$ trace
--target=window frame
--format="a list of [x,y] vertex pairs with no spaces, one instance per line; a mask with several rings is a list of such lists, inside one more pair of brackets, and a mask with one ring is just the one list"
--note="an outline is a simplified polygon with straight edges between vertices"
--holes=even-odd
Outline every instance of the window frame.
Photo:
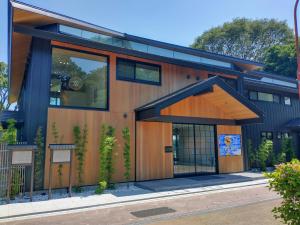
[[[292,106],[292,98],[289,96],[283,96],[283,104],[286,106]],[[290,104],[286,104],[285,102],[285,98],[289,98],[290,102]]]
[[[50,77],[48,87],[49,87],[48,92],[49,96],[48,97],[48,107],[51,108],[74,109],[84,110],[97,111],[109,111],[110,107],[110,81],[110,56],[108,55],[88,51],[74,48],[61,46],[57,45],[51,45],[51,52],[50,73]],[[104,108],[76,106],[53,105],[50,104],[51,81],[52,65],[52,60],[53,50],[54,48],[61,49],[78,52],[86,54],[94,55],[104,57],[108,60],[107,61],[106,84],[106,97],[107,95],[106,102],[106,107]]]
[[[281,104],[281,95],[274,93],[265,92],[259,91],[249,90],[248,92],[248,96],[249,100],[254,101],[263,102],[268,103]],[[267,101],[259,99],[259,93],[264,94],[268,94],[272,95],[272,101]],[[255,93],[256,97],[256,99],[251,98],[251,93],[250,95],[251,91],[253,93]],[[274,96],[277,96],[279,101],[278,102],[274,101]]]
[[[116,59],[116,80],[120,80],[125,81],[139,83],[152,85],[161,86],[162,74],[161,64],[156,64],[134,60],[118,57]],[[137,64],[140,64],[150,66],[158,67],[159,73],[159,81],[157,82],[153,81],[149,81],[140,79],[136,79],[136,70]],[[125,62],[129,62],[130,64],[134,64],[134,72],[133,77],[135,78],[127,78],[120,75],[118,69],[118,62],[121,62],[119,61]]]
[[[260,134],[261,139],[270,140],[274,140],[274,132],[272,131],[261,131]],[[268,138],[268,134],[271,134],[271,138]],[[265,133],[265,137],[264,138],[263,133]]]

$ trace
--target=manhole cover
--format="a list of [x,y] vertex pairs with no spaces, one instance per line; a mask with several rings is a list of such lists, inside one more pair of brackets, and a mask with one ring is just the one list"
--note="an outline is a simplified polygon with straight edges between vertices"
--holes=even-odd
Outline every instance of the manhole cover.
[[143,210],[131,212],[131,214],[135,216],[136,217],[140,218],[154,216],[164,214],[176,212],[177,211],[168,207],[158,207],[160,208],[155,208]]

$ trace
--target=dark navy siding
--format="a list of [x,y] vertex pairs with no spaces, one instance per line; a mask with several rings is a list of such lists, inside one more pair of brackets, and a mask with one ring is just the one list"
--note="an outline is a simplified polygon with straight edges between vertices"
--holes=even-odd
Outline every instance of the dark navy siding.
[[33,38],[31,50],[31,56],[26,74],[26,78],[23,85],[22,102],[22,110],[24,117],[24,141],[26,141],[30,144],[34,143],[34,141],[36,134],[37,129],[40,125],[43,130],[43,134],[45,138],[45,136],[47,117],[47,113],[49,98],[49,85],[50,81],[51,61],[51,45],[50,41],[36,38]]
[[[263,124],[252,124],[243,126],[243,132],[244,148],[248,138],[252,141],[254,147],[257,148],[261,142],[261,131],[269,131],[273,132],[274,151],[277,152],[279,151],[281,144],[281,139],[278,139],[277,136],[278,132],[288,132],[292,135],[294,148],[297,151],[298,157],[300,153],[299,140],[299,136],[297,132],[294,132],[285,128],[285,124],[292,119],[299,118],[300,116],[300,100],[295,96],[291,97],[292,105],[290,106],[285,105],[281,102],[280,104],[276,103],[265,102],[257,101],[251,101],[255,104],[263,111],[265,116]],[[283,94],[280,98],[282,99]]]
[[[28,63],[27,68],[25,74],[25,78],[23,82],[22,91],[19,101],[20,111],[24,120],[24,126],[22,129],[22,134],[21,141],[25,141],[29,144],[33,144],[35,140],[36,134],[38,127],[41,127],[44,139],[44,144],[46,140],[47,114],[49,98],[49,85],[50,81],[51,61],[51,44],[49,40],[45,40],[36,38],[32,38],[31,52],[28,58]],[[29,171],[25,171],[28,175],[26,181],[26,189],[30,188],[29,187]],[[45,153],[46,145],[44,151]]]

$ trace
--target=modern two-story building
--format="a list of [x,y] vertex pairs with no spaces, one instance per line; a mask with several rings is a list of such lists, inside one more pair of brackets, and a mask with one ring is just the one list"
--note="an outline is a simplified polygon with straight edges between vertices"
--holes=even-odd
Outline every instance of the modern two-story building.
[[[248,156],[244,144],[247,139],[251,139],[256,147],[261,142],[261,138],[274,139],[275,148],[279,148],[282,137],[288,135],[293,136],[294,146],[298,146],[300,107],[296,80],[257,71],[264,67],[259,63],[147,39],[115,31],[19,2],[12,0],[9,4],[9,78],[10,89],[9,96],[11,102],[18,101],[19,113],[14,113],[21,127],[19,139],[33,144],[38,126],[42,128],[45,141],[44,155],[45,159],[44,177],[49,177],[49,144],[54,143],[51,127],[54,122],[65,143],[73,143],[72,130],[75,125],[87,125],[88,131],[87,151],[84,167],[84,184],[89,185],[98,183],[99,169],[99,157],[98,153],[100,129],[103,123],[115,127],[118,144],[116,149],[114,181],[120,182],[124,181],[122,128],[129,127],[131,135],[131,180],[136,181],[171,178],[188,175],[239,172],[247,169]],[[57,176],[54,172],[56,188],[59,184]],[[44,178],[44,187],[48,188],[48,180]],[[62,185],[67,185],[67,177]]]

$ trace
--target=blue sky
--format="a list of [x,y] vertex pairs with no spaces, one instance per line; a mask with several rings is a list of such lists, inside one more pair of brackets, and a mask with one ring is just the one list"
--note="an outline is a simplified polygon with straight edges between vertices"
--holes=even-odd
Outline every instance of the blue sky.
[[[153,39],[185,46],[189,46],[198,35],[211,28],[220,25],[237,17],[255,18],[274,18],[287,21],[290,27],[293,27],[293,10],[294,0],[192,0],[100,0],[43,0],[20,0],[26,3],[57,12],[122,32]],[[0,61],[6,61],[7,57],[7,0],[0,0],[0,19],[1,23],[0,30]]]

